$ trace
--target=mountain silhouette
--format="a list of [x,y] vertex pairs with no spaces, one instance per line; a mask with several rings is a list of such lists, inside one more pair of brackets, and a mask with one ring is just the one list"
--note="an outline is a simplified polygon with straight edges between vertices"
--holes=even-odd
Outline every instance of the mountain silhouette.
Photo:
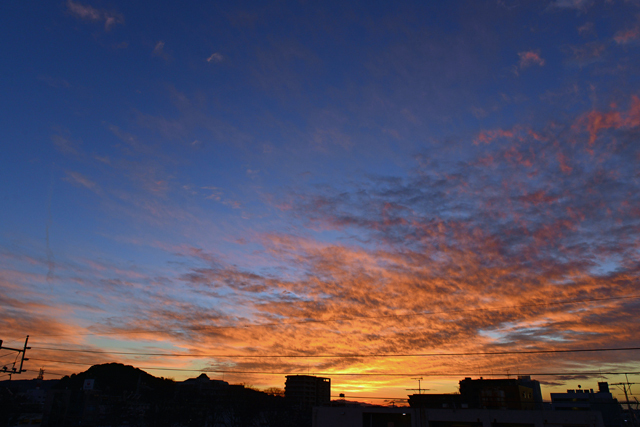
[[77,390],[82,389],[86,380],[94,380],[93,386],[93,390],[100,391],[111,394],[119,394],[123,392],[142,392],[146,390],[157,390],[171,388],[174,383],[173,380],[156,377],[138,368],[128,365],[117,363],[109,363],[107,364],[95,365],[91,367],[86,371],[68,376],[63,377],[55,387],[57,389],[62,389]]

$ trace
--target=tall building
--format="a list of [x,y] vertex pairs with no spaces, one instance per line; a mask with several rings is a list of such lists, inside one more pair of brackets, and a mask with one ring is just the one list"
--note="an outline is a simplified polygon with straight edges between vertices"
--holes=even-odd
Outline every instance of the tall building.
[[310,407],[320,405],[331,402],[331,382],[330,378],[324,378],[306,375],[287,375],[285,385],[285,399],[300,407]]

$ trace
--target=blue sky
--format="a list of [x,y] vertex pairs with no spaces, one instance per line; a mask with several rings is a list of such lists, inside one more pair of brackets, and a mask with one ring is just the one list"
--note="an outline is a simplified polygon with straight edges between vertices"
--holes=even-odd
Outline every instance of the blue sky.
[[[33,362],[59,375],[84,369],[80,364],[117,360],[138,366],[197,370],[224,366],[235,371],[438,373],[440,391],[453,391],[459,378],[448,373],[469,374],[525,365],[530,372],[544,372],[550,360],[534,356],[409,359],[241,359],[232,355],[356,354],[628,347],[637,346],[638,214],[638,174],[640,5],[635,1],[560,0],[546,1],[365,2],[247,2],[195,4],[69,0],[56,2],[5,2],[1,7],[3,113],[0,200],[0,323],[6,341],[33,337]],[[565,372],[638,370],[635,351],[565,356],[552,362]],[[405,379],[342,377],[333,386],[354,393],[403,394]],[[61,347],[79,350],[173,351],[194,357],[62,354]],[[224,374],[233,381],[278,387],[285,377]],[[573,386],[567,376],[545,379],[556,388]],[[198,373],[175,370],[178,379]]]

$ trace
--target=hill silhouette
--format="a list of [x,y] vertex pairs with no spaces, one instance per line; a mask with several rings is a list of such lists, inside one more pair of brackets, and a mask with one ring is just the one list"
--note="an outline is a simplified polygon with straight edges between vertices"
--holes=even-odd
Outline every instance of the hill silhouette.
[[107,364],[95,365],[91,367],[86,371],[68,376],[63,377],[54,388],[61,390],[63,389],[76,390],[82,389],[84,384],[85,380],[94,379],[93,390],[100,391],[111,394],[119,394],[125,392],[135,392],[142,393],[146,391],[153,390],[159,391],[172,388],[174,384],[173,380],[156,377],[138,368],[128,365],[117,363],[109,363]]

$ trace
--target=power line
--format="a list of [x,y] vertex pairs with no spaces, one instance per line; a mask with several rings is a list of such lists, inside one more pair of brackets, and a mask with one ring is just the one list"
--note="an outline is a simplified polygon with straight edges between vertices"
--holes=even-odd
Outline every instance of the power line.
[[341,396],[343,395],[339,395],[337,396],[333,395],[330,397],[335,398],[341,398],[368,399],[374,399],[389,400],[400,401],[404,401],[408,400],[408,398],[388,397],[373,397],[365,396],[347,395]]
[[610,348],[555,349],[553,350],[533,350],[511,351],[479,352],[435,353],[387,353],[355,354],[338,354],[298,355],[284,354],[256,355],[234,354],[195,354],[173,353],[159,353],[127,352],[92,350],[70,349],[46,347],[32,347],[32,349],[65,352],[123,355],[148,356],[179,357],[202,358],[378,358],[401,357],[436,357],[459,356],[484,356],[499,355],[532,354],[568,353],[591,352],[632,351],[640,350],[640,347]]
[[72,336],[113,335],[120,335],[188,331],[195,331],[215,329],[237,329],[255,327],[274,327],[290,325],[307,324],[314,323],[318,324],[345,321],[393,318],[402,318],[435,315],[439,314],[473,312],[479,312],[496,311],[508,309],[518,309],[551,306],[569,305],[593,302],[602,302],[627,299],[639,299],[640,295],[629,295],[623,296],[559,301],[555,302],[529,303],[520,305],[502,306],[486,308],[471,308],[415,312],[400,314],[395,314],[364,316],[356,316],[326,319],[307,319],[288,322],[284,321],[261,323],[253,323],[234,325],[216,325],[192,326],[187,328],[169,329],[144,329],[114,332],[101,332],[58,334],[40,334],[41,337]]
[[[421,376],[439,377],[458,376],[466,377],[469,376],[495,376],[495,373],[425,373],[421,372],[405,373],[381,372],[372,373],[370,372],[355,372],[347,373],[325,372],[313,372],[314,375],[327,376],[394,376],[398,377]],[[224,370],[207,368],[203,369],[169,368],[160,367],[136,367],[142,370],[158,370],[165,371],[215,373],[226,374],[250,374],[273,375],[306,375],[307,371],[291,372],[257,371]],[[596,371],[592,372],[575,372],[519,373],[520,376],[591,376],[614,375],[639,375],[640,371],[636,372],[609,372]],[[72,365],[93,366],[92,364],[35,358],[30,358],[33,360]]]

